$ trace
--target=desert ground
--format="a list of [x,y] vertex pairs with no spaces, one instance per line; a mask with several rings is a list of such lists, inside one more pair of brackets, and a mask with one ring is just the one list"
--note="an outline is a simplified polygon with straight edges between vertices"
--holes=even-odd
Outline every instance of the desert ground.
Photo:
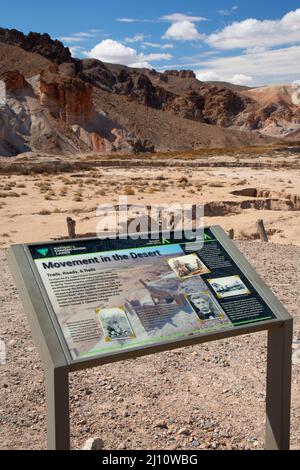
[[[97,224],[101,220],[96,215],[96,210],[99,205],[107,203],[118,205],[118,196],[127,195],[129,203],[142,205],[182,203],[204,205],[206,225],[219,224],[226,230],[234,229],[236,239],[257,239],[256,222],[258,218],[263,219],[271,242],[278,243],[299,245],[300,189],[300,152],[294,150],[269,150],[263,154],[239,153],[233,155],[220,153],[215,156],[180,155],[131,158],[89,159],[90,168],[78,171],[78,161],[69,161],[71,171],[54,173],[46,169],[60,164],[59,158],[54,163],[52,158],[32,160],[24,158],[14,160],[14,169],[10,169],[8,164],[0,168],[0,246],[5,247],[13,243],[41,241],[67,236],[66,218],[70,216],[76,220],[78,235],[95,233]],[[45,173],[36,174],[41,161],[46,167]],[[79,162],[85,164],[88,159],[84,156]]]
[[[95,212],[98,204],[109,203],[118,204],[119,195],[128,195],[129,202],[141,204],[182,202],[206,205],[205,225],[219,224],[226,230],[233,229],[238,246],[294,317],[294,351],[298,350],[300,343],[299,287],[300,255],[299,219],[300,215],[300,151],[281,149],[261,153],[228,153],[151,156],[90,159],[90,168],[77,170],[87,162],[87,157],[69,163],[68,171],[52,171],[53,167],[60,168],[60,160],[45,156],[42,162],[48,170],[39,173],[40,159],[18,158],[0,165],[0,258],[2,267],[0,289],[0,336],[7,346],[7,363],[0,366],[0,449],[44,449],[46,445],[46,429],[43,370],[33,343],[29,327],[7,265],[6,250],[10,244],[54,239],[67,236],[66,216],[76,219],[78,235],[94,233],[98,219]],[[80,448],[90,436],[101,437],[104,449],[262,449],[264,444],[265,371],[266,367],[266,333],[259,333],[173,351],[77,373],[71,374],[71,402],[72,448]],[[291,447],[300,449],[300,363],[296,360],[293,367]],[[263,219],[269,238],[269,244],[257,240],[256,219]]]

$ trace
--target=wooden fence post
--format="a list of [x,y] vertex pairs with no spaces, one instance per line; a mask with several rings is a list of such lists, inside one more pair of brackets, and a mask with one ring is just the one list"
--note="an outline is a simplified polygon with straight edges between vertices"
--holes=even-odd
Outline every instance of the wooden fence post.
[[235,239],[234,238],[234,229],[230,229],[228,233],[231,240]]
[[71,218],[72,217],[68,217],[67,220],[68,233],[68,237],[71,239],[76,238],[76,233],[75,229],[76,225],[76,221]]
[[268,237],[265,229],[263,220],[261,219],[260,218],[257,222],[257,227],[258,233],[260,237],[260,239],[264,242],[268,242]]

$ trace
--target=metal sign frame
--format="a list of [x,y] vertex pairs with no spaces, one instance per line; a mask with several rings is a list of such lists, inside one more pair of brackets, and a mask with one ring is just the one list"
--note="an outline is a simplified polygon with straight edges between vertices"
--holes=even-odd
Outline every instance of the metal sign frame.
[[[142,346],[84,359],[72,359],[68,348],[28,247],[42,245],[38,243],[24,245],[15,245],[10,248],[8,254],[9,264],[26,314],[28,318],[34,340],[44,367],[46,387],[47,431],[48,449],[65,450],[70,449],[69,385],[69,373],[79,370],[177,348],[267,330],[268,334],[266,393],[266,422],[265,449],[288,449],[290,437],[291,364],[293,321],[291,316],[244,257],[220,226],[209,226],[210,230],[276,316],[274,319],[225,329],[162,342],[149,346]],[[87,242],[94,239],[78,239],[44,242],[48,245],[67,242]]]

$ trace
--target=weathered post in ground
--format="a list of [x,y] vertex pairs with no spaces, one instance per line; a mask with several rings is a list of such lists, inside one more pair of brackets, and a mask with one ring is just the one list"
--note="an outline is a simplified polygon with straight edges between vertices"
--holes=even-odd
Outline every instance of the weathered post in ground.
[[261,241],[266,242],[268,242],[268,237],[265,229],[263,220],[262,219],[258,219],[257,223],[257,227],[258,233],[260,237]]
[[234,238],[234,229],[230,229],[228,233],[230,239],[233,240]]
[[67,219],[68,233],[68,237],[71,239],[76,238],[76,221],[69,217]]

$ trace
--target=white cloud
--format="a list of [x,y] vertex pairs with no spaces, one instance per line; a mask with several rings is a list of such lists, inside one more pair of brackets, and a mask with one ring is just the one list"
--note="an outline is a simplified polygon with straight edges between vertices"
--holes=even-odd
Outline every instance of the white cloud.
[[239,7],[237,6],[233,6],[232,8],[224,10],[218,10],[218,13],[222,16],[227,16],[231,15],[234,11],[237,11]]
[[142,19],[126,17],[121,17],[123,18],[119,18],[115,21],[126,23],[155,23],[159,21],[156,19]]
[[251,18],[238,22],[234,22],[223,29],[206,37],[207,43],[216,48],[224,50],[239,48],[243,49],[252,48],[258,46],[272,47],[276,46],[296,44],[300,41],[300,9],[288,13],[278,20],[259,20]]
[[253,82],[253,78],[250,76],[242,74],[237,74],[232,76],[220,75],[219,73],[212,71],[206,71],[202,72],[197,72],[196,74],[196,78],[201,81],[219,81],[232,83],[238,85],[251,85]]
[[126,37],[124,41],[127,43],[134,43],[141,42],[149,36],[142,34],[136,34],[135,36],[131,37]]
[[166,21],[175,22],[180,22],[187,21],[191,22],[206,21],[206,18],[198,16],[192,16],[180,13],[173,13],[173,14],[162,16],[161,19]]
[[87,39],[82,37],[68,36],[60,36],[62,37],[58,37],[58,41],[59,40],[63,42],[69,43],[76,42],[82,42],[86,40]]
[[222,77],[217,73],[211,70],[206,70],[208,71],[200,71],[196,72],[196,78],[201,81],[224,81],[224,77],[222,75]]
[[105,62],[117,64],[130,65],[138,63],[139,61],[138,55],[136,50],[132,48],[125,46],[119,42],[111,39],[105,39],[100,43],[95,46],[91,51],[87,52],[88,57],[95,58]]
[[136,21],[136,20],[132,18],[125,17],[123,18],[118,18],[117,20],[118,22],[131,23]]
[[140,68],[153,68],[149,61],[154,61],[169,60],[172,56],[169,54],[162,53],[154,54],[145,54],[139,53],[133,48],[126,46],[119,42],[111,39],[105,39],[100,43],[95,46],[92,50],[85,53],[85,55],[91,58],[95,58],[101,61],[116,64],[120,64]]
[[58,38],[61,41],[70,43],[73,42],[82,42],[88,40],[86,39],[91,39],[96,37],[103,31],[98,29],[97,29],[93,29],[87,32],[79,32],[73,33],[68,36],[62,36]]
[[197,40],[203,37],[197,30],[197,29],[194,23],[190,22],[191,21],[183,20],[185,21],[176,22],[171,25],[166,32],[163,37],[163,39],[182,40],[187,40],[192,41]]
[[243,74],[235,74],[230,81],[235,84],[240,85],[251,85],[253,82],[253,77]]
[[142,46],[140,46],[144,49],[148,47],[151,48],[158,48],[163,50],[172,49],[174,48],[174,45],[169,43],[165,44],[156,43],[152,42],[143,42]]
[[83,47],[79,46],[70,46],[70,49],[69,47],[72,57],[77,57],[79,53],[80,55],[84,49]]
[[[260,52],[247,52],[238,56],[224,57],[215,58],[201,63],[202,70],[196,69],[196,77],[214,77],[214,81],[218,75],[219,79],[229,81],[234,78],[240,82],[243,81],[243,76],[252,77],[251,84],[256,86],[271,83],[288,83],[299,78],[300,46],[291,46],[291,47],[272,50],[268,50]],[[195,62],[189,66],[196,66]]]
[[149,53],[151,54],[143,55],[145,54],[140,54],[140,57],[143,57],[144,60],[153,61],[169,60],[173,57],[172,56],[171,54],[163,53]]

